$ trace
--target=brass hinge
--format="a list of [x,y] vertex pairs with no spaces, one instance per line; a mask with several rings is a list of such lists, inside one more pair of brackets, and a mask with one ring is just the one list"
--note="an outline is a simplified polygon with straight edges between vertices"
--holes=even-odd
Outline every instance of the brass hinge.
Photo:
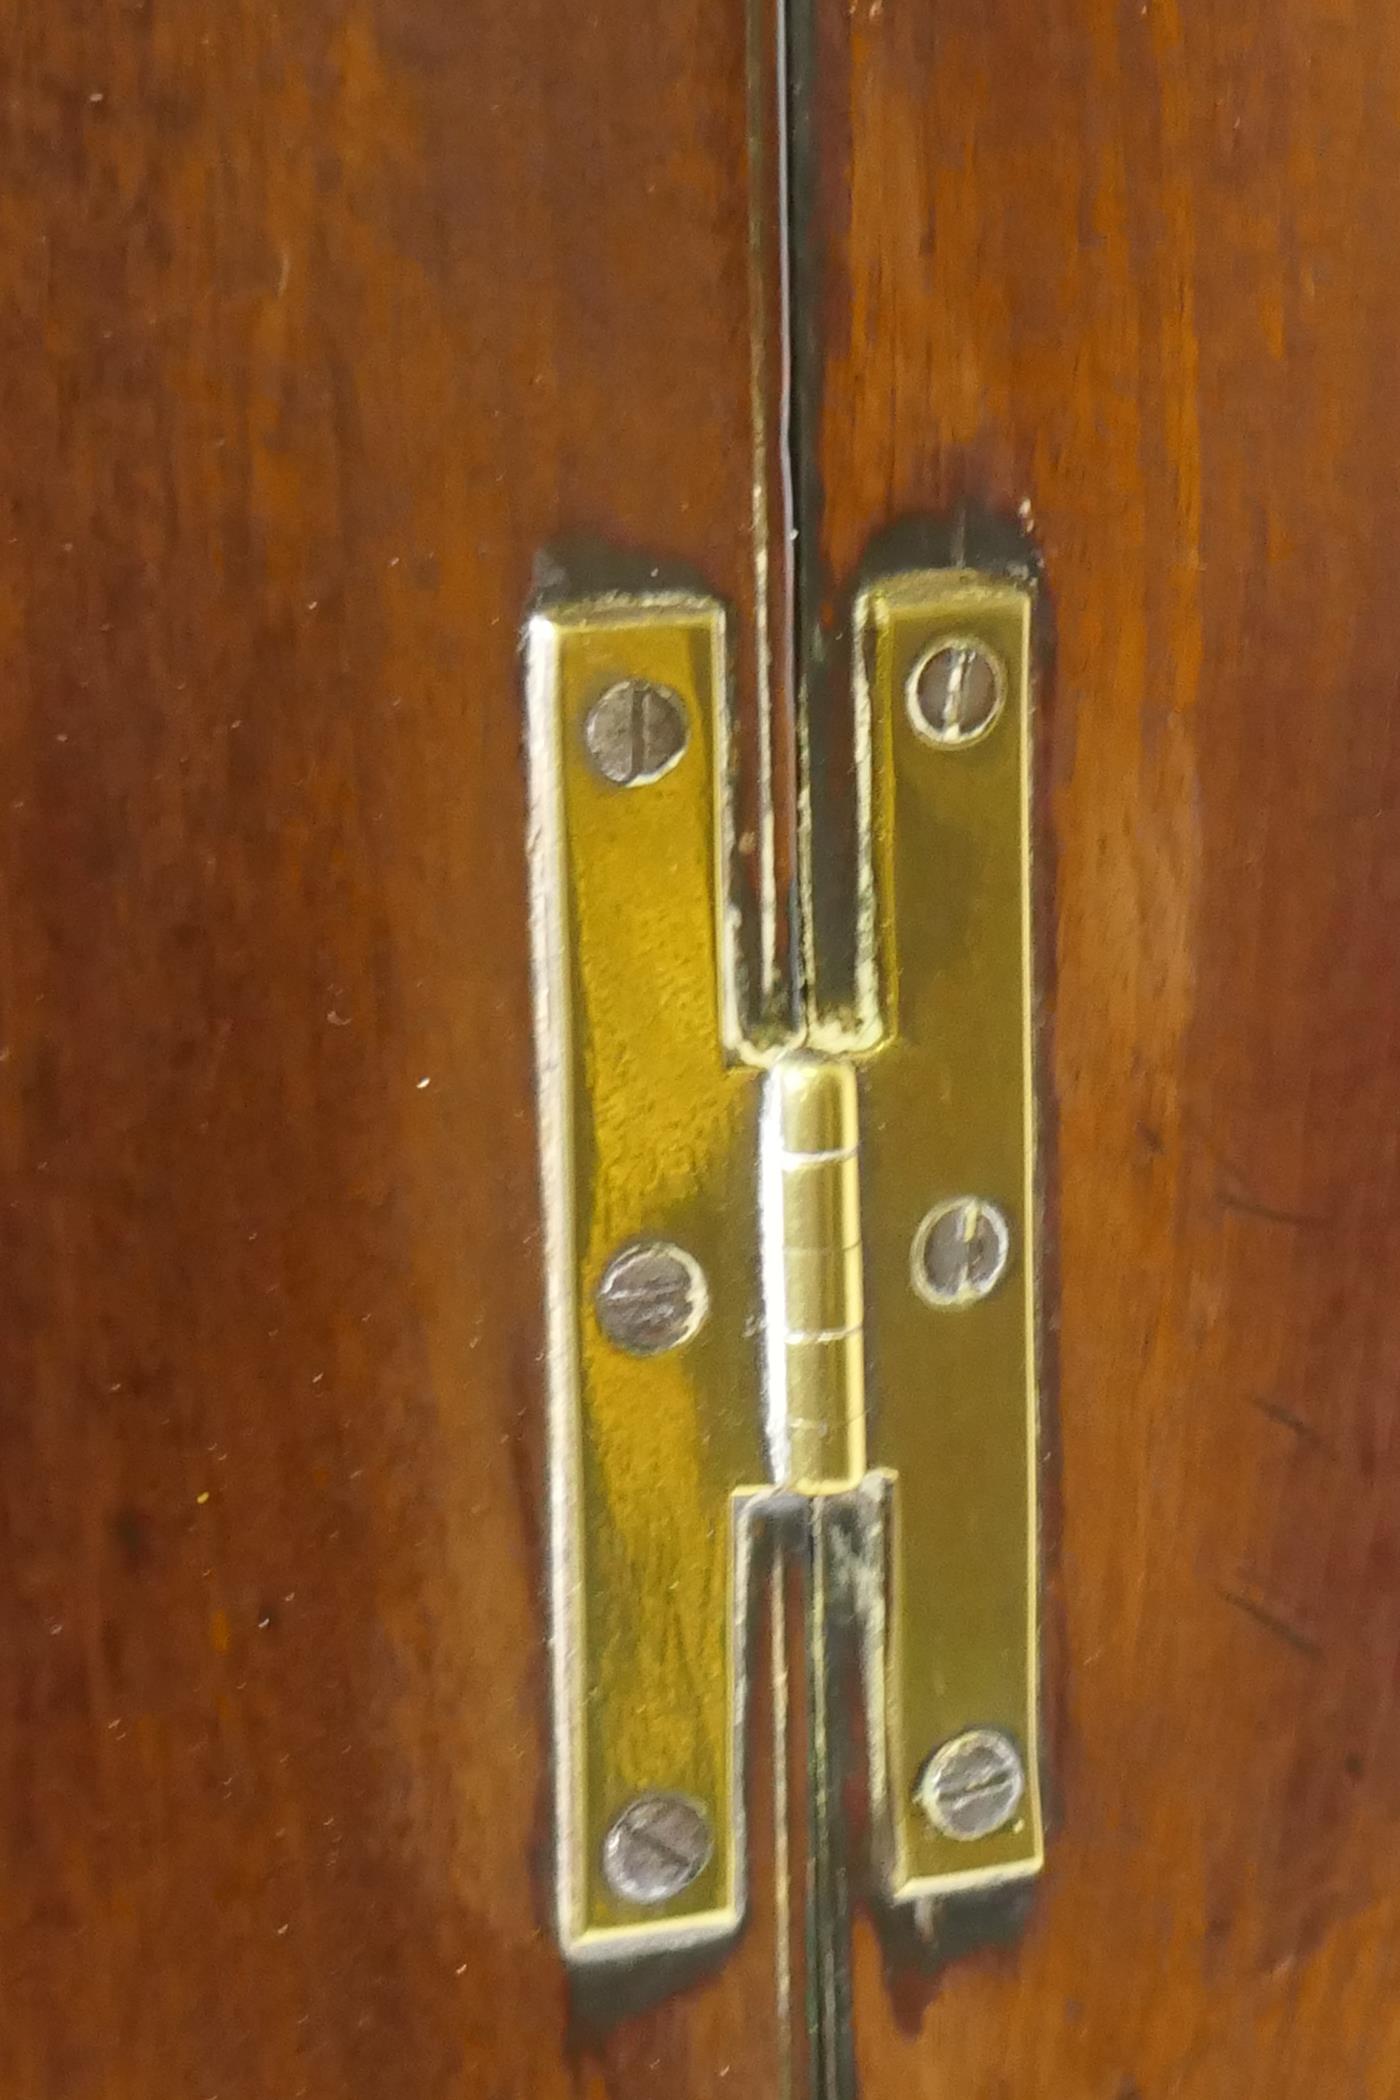
[[603,597],[538,611],[527,630],[534,946],[548,1303],[558,1886],[561,1938],[577,1960],[679,1946],[731,1932],[743,1911],[744,1610],[756,1525],[784,1498],[846,1496],[861,1506],[874,1569],[864,1615],[872,1792],[886,1895],[901,1901],[1033,1875],[1043,1856],[1036,1727],[1035,1192],[1031,1020],[1030,593],[1023,581],[956,570],[898,575],[865,589],[854,608],[859,859],[856,1000],[777,1051],[745,1039],[737,981],[731,788],[735,766],[723,608],[696,596]]

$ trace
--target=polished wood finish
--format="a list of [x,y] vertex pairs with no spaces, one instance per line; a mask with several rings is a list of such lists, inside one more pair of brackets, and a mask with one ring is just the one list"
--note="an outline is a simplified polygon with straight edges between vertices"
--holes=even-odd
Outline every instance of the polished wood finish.
[[[21,2100],[683,2100],[803,2089],[801,1925],[775,1903],[762,1696],[753,1795],[754,1920],[733,1960],[631,2017],[567,1987],[550,1928],[539,1292],[516,635],[536,583],[650,554],[734,605],[749,754],[755,750],[752,287],[775,273],[748,225],[746,64],[761,45],[737,0],[565,9],[536,0],[1,3],[4,505],[0,584],[0,1961],[0,2090]],[[1048,1870],[1021,1938],[923,1973],[866,1912],[855,1923],[855,2059],[870,2100],[1388,2100],[1400,2085],[1400,1603],[1397,683],[1400,22],[1361,1],[803,0],[799,29],[804,614],[840,663],[842,608],[871,539],[911,518],[1034,541],[1046,574],[1044,896],[1057,980],[1047,1019],[1062,1306],[1050,1329],[1046,1655],[1055,1811]],[[803,1805],[802,1654],[786,1770],[796,1849]]]
[[5,447],[0,722],[2,1544],[0,1627],[0,2090],[39,2100],[484,2100],[778,2089],[770,1903],[730,1966],[609,2034],[568,1993],[551,1929],[538,1255],[517,631],[545,549],[583,536],[678,565],[727,597],[750,632],[750,386],[744,12],[736,0],[680,0],[647,17],[525,0],[8,5],[0,189]]
[[1052,1514],[1046,1636],[1056,1821],[1047,1874],[1020,1942],[952,1964],[934,1986],[888,1975],[873,1925],[857,1928],[856,2049],[866,2094],[913,2100],[1386,2100],[1400,2088],[1400,1415],[1400,982],[1400,602],[1391,572],[1399,518],[1400,21],[1356,0],[1245,0],[1232,8],[1078,0],[938,0],[936,7],[816,0],[813,428],[822,494],[808,494],[830,629],[872,534],[911,514],[1020,523],[1042,551],[1053,634],[1043,713],[1056,983],[1047,1025],[1058,1136],[1058,1406],[1046,1424]]

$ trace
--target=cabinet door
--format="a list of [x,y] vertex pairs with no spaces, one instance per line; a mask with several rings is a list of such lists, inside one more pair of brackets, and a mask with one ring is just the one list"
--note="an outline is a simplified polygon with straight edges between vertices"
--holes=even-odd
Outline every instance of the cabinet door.
[[15,5],[3,12],[4,501],[0,831],[3,1639],[0,2088],[21,2100],[432,2100],[777,2089],[771,1901],[722,1974],[606,2032],[571,2004],[550,1910],[541,1287],[527,933],[519,628],[540,582],[631,557],[696,573],[733,608],[743,692],[754,689],[747,28],[739,0],[583,7],[521,0]]
[[1045,1427],[1044,1662],[1051,1820],[1046,1869],[1020,1938],[918,1981],[885,1971],[871,1929],[856,1931],[855,2053],[866,2094],[1004,2100],[1277,2100],[1321,2093],[1378,2100],[1400,2088],[1397,1417],[1400,1370],[1400,917],[1400,619],[1389,551],[1400,501],[1400,427],[1390,386],[1400,314],[1395,264],[1400,26],[1386,11],[1300,0],[1241,5],[816,2],[800,32],[811,140],[800,222],[812,325],[804,418],[814,456],[801,528],[810,571],[808,651],[877,528],[910,516],[1021,519],[1041,554],[1054,635],[1041,712],[1053,974],[1046,1010],[1058,1251]]

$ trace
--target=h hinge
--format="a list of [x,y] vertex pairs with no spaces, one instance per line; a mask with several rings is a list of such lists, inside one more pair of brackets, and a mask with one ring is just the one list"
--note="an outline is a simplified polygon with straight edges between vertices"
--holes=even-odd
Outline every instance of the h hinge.
[[948,569],[892,576],[865,589],[854,606],[856,992],[841,1014],[810,1013],[787,1045],[746,1038],[740,998],[732,786],[736,767],[724,610],[701,596],[602,597],[538,610],[527,633],[534,948],[551,1419],[557,1862],[561,1937],[577,1960],[687,1945],[732,1931],[743,1911],[744,1617],[756,1524],[791,1497],[849,1497],[870,1565],[863,1622],[872,1797],[884,1894],[897,1902],[1033,1875],[1042,1860],[1036,1705],[1035,1133],[1032,1046],[1030,590],[1024,579]]

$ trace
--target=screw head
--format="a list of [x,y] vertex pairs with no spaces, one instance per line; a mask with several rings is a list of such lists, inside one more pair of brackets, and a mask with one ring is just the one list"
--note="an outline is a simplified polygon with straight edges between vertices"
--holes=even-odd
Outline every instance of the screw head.
[[605,1878],[616,1896],[637,1904],[654,1905],[671,1899],[693,1883],[704,1870],[714,1851],[709,1815],[701,1804],[680,1794],[654,1792],[637,1796],[621,1810],[605,1836],[602,1858]]
[[937,643],[916,660],[906,683],[906,704],[915,730],[923,739],[945,747],[966,745],[984,736],[992,727],[1004,706],[1007,676],[1002,662],[978,640],[954,637]]
[[696,1334],[708,1313],[708,1287],[701,1267],[684,1249],[663,1240],[644,1240],[622,1248],[608,1263],[596,1290],[595,1303],[600,1327],[614,1346],[636,1356],[655,1356],[681,1346]]
[[985,1298],[1003,1278],[1010,1258],[1010,1228],[1004,1215],[993,1203],[975,1196],[962,1196],[935,1206],[924,1219],[914,1239],[912,1254],[913,1287],[928,1303],[942,1308],[969,1304]]
[[615,785],[631,787],[655,781],[677,764],[686,749],[689,733],[685,707],[679,696],[668,687],[642,679],[626,679],[609,686],[590,709],[584,724],[584,741],[595,771]]
[[1015,1743],[1000,1730],[976,1727],[950,1740],[936,1750],[924,1768],[916,1789],[917,1801],[931,1824],[942,1835],[965,1843],[989,1837],[1010,1823],[1023,1801],[1026,1783],[1023,1762]]

